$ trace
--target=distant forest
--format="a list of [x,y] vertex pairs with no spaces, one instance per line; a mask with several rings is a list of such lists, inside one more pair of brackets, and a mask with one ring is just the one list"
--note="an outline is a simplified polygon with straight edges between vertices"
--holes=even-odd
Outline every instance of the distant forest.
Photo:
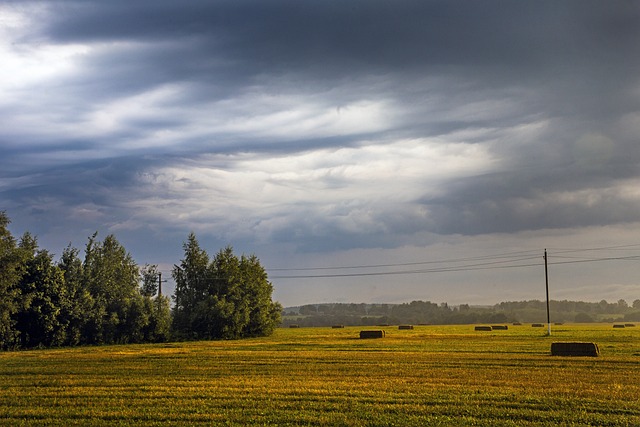
[[[545,323],[547,319],[546,302],[537,300],[504,302],[491,306],[471,306],[467,304],[456,306],[450,306],[446,303],[437,304],[427,301],[416,301],[400,304],[361,304],[350,303],[314,304],[285,308],[283,315],[283,326],[297,325],[302,326],[329,326],[333,325],[356,326],[369,326],[383,324],[462,324],[523,322],[528,323]],[[630,322],[640,321],[640,299],[636,299],[630,306],[625,300],[610,303],[604,300],[597,303],[573,301],[550,301],[550,317],[552,323],[576,322],[580,323],[625,321]]]

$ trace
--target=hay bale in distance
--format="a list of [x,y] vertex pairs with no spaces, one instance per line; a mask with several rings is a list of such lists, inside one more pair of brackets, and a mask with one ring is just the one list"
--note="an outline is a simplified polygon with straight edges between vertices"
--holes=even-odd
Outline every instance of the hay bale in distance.
[[297,324],[292,324],[288,327],[291,328],[298,328],[301,327]]
[[360,331],[360,339],[368,339],[383,338],[387,335],[386,334],[384,330],[364,330]]
[[597,357],[600,353],[598,345],[596,343],[588,342],[554,342],[551,346],[551,352],[552,356],[584,356]]
[[508,326],[506,325],[493,325],[491,326],[492,330],[508,330]]
[[636,325],[632,323],[627,323],[626,322],[625,327],[635,327]]
[[544,324],[540,323],[534,323],[530,326],[535,327],[544,327]]
[[480,326],[475,326],[475,331],[493,331],[492,326],[484,326],[478,325]]
[[344,325],[332,325],[332,326],[333,329],[337,329],[344,328]]
[[412,325],[399,325],[398,328],[400,330],[413,330],[414,328],[414,326]]
[[615,324],[614,323],[613,328],[625,328],[625,325],[623,324]]
[[520,326],[523,324],[520,322],[513,322],[513,325],[516,326]]

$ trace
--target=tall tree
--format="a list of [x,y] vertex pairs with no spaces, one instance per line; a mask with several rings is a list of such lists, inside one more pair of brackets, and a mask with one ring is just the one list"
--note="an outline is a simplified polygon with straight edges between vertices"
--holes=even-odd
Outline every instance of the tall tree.
[[23,259],[25,270],[18,284],[20,291],[20,303],[19,310],[16,316],[16,327],[20,333],[20,342],[22,347],[51,346],[59,346],[64,344],[66,340],[66,325],[61,316],[61,309],[68,305],[63,271],[53,263],[52,256],[45,250],[40,250],[37,245],[37,239],[26,232],[21,239],[19,246]]
[[201,249],[194,233],[190,233],[187,240],[183,245],[184,253],[184,257],[179,266],[175,265],[172,271],[172,276],[176,284],[174,294],[173,327],[174,331],[180,336],[187,338],[199,338],[192,328],[194,312],[198,303],[204,301],[209,292],[208,268],[209,262],[209,257],[206,251]]
[[240,267],[243,277],[244,287],[249,309],[249,321],[243,332],[243,336],[267,336],[272,334],[276,327],[280,324],[281,318],[282,307],[279,303],[272,301],[273,286],[268,280],[267,274],[255,254],[248,257],[243,255],[241,258]]
[[216,321],[210,327],[209,334],[210,338],[223,338],[228,339],[242,337],[244,330],[249,322],[250,302],[245,292],[246,284],[240,266],[240,260],[235,256],[231,247],[226,247],[218,252],[209,266],[209,276],[212,280],[209,292],[209,300],[216,316]]
[[95,302],[89,291],[86,283],[84,279],[84,272],[83,263],[79,256],[79,250],[69,245],[63,252],[58,262],[58,266],[63,273],[65,290],[67,297],[67,304],[61,307],[61,320],[66,326],[66,345],[72,346],[92,342],[94,338],[90,336],[88,325],[94,325],[99,323],[96,318]]
[[140,269],[140,279],[141,283],[140,292],[143,298],[144,311],[147,315],[148,321],[143,331],[144,341],[155,342],[163,342],[169,340],[170,336],[171,320],[171,314],[169,298],[158,294],[160,275],[157,265],[144,264],[146,265]]
[[18,303],[19,291],[17,286],[23,271],[23,265],[21,264],[15,239],[8,229],[10,221],[5,211],[0,211],[0,349],[14,348],[17,344],[18,332],[15,328],[15,321],[14,316],[18,309]]
[[144,264],[146,265],[141,268],[140,274],[142,283],[141,288],[141,292],[143,296],[147,296],[151,297],[155,296],[158,292],[159,284],[159,274],[158,270],[157,265]]
[[94,298],[94,319],[95,323],[91,325],[93,341],[99,343],[130,342],[139,340],[139,329],[145,327],[147,320],[143,311],[139,309],[141,296],[138,289],[139,269],[131,256],[112,234],[108,236],[101,242],[96,241],[97,232],[90,238],[85,251],[85,260],[83,265],[84,279],[88,290]]
[[255,256],[237,258],[230,246],[219,251],[211,262],[206,252],[199,245],[195,235],[191,233],[183,247],[186,255],[179,266],[174,266],[173,275],[176,285],[174,315],[174,329],[180,336],[201,339],[232,339],[251,336],[261,336],[271,334],[280,321],[281,306],[271,300],[272,286],[268,281],[266,272]]

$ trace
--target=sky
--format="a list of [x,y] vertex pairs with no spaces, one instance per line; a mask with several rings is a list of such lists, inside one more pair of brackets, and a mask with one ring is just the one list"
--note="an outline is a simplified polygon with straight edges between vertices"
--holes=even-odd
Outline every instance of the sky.
[[183,244],[191,231],[211,255],[229,244],[239,254],[256,254],[274,286],[274,298],[286,306],[326,302],[398,303],[415,300],[478,304],[545,298],[544,249],[548,250],[548,278],[551,299],[632,301],[640,297],[640,0],[589,1],[327,0],[136,0],[0,0],[0,210],[7,211],[15,237],[26,231],[36,235],[40,246],[58,255],[69,244],[82,250],[89,236],[114,234],[139,264],[158,264],[166,279],[165,292],[172,292],[171,269],[183,259]]

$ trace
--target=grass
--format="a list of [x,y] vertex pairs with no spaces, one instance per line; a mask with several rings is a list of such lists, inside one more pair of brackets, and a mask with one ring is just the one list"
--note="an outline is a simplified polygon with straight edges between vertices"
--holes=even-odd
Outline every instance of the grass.
[[[552,327],[552,337],[545,336],[546,331],[525,325],[509,327],[507,331],[475,332],[473,326],[417,326],[412,330],[387,329],[386,339],[358,340],[360,327],[280,329],[271,337],[250,340],[76,348],[0,353],[0,426],[94,425],[99,426],[275,425],[282,426],[409,426],[414,425],[497,426],[627,426],[640,425],[640,328],[613,329],[611,325],[565,325]],[[550,357],[552,341],[591,341],[599,343],[602,357]]]

